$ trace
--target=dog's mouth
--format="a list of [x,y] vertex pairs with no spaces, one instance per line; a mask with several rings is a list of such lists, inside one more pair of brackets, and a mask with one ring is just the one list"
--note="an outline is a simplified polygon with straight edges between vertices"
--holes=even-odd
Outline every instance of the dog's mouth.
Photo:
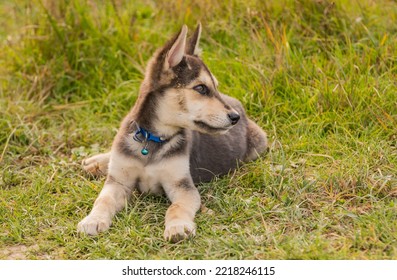
[[233,125],[231,124],[227,126],[219,127],[215,127],[203,121],[199,121],[195,120],[194,123],[197,127],[203,130],[204,130],[209,133],[215,133],[213,134],[225,132],[229,130]]

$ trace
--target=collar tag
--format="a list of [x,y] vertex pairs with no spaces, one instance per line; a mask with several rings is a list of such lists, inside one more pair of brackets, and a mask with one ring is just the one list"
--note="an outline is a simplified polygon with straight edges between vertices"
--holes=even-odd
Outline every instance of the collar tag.
[[[147,145],[149,141],[151,141],[157,143],[162,143],[166,141],[163,137],[159,137],[152,134],[146,130],[141,127],[138,127],[138,129],[135,133],[133,137],[134,140],[140,143],[144,143],[145,144],[141,151],[142,156],[143,155],[147,155],[149,154],[149,150],[147,149]],[[145,139],[141,139],[141,135],[143,138]]]

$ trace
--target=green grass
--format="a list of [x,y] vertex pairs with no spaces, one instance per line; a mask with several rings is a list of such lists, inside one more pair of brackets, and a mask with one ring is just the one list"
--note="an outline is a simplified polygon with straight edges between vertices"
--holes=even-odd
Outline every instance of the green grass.
[[[397,24],[397,4],[392,1],[312,1],[308,0],[294,1],[168,1],[21,1],[0,1],[0,225],[0,258],[55,259],[375,259],[397,259]],[[168,205],[166,198],[135,195],[126,209],[117,215],[110,230],[96,237],[78,236],[75,226],[90,210],[104,180],[87,177],[80,167],[80,161],[88,155],[108,150],[121,120],[135,101],[146,63],[155,49],[159,47],[185,23],[194,28],[198,20],[203,23],[202,45],[204,59],[219,81],[221,91],[241,99],[249,114],[268,132],[271,145],[269,153],[229,175],[199,187],[206,210],[197,215],[197,237],[178,244],[170,244],[163,240],[164,215]]]

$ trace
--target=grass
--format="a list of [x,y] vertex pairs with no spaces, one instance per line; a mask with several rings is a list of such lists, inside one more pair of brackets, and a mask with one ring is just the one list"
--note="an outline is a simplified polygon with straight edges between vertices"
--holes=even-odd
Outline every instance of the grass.
[[[0,2],[0,224],[0,258],[53,259],[380,259],[397,259],[397,93],[396,86],[397,64],[397,5],[392,1],[331,1],[239,1],[100,1],[33,1],[21,0]],[[250,115],[268,132],[271,146],[268,154],[225,177],[199,187],[205,209],[197,215],[198,236],[178,244],[167,243],[162,238],[164,214],[169,202],[161,197],[134,195],[126,209],[117,215],[111,230],[96,237],[78,236],[75,226],[90,210],[104,180],[87,177],[79,166],[83,157],[109,149],[120,121],[135,101],[146,62],[156,48],[160,46],[185,23],[192,29],[198,20],[203,24],[202,48],[204,60],[220,82],[220,90],[241,100]]]

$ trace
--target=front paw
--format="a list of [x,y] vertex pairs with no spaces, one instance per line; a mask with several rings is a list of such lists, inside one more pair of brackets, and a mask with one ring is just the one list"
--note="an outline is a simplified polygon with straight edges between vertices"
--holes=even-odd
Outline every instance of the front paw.
[[83,160],[82,162],[82,166],[85,171],[89,174],[93,176],[102,176],[107,174],[107,173],[109,158],[108,154],[100,154]]
[[196,232],[196,226],[194,222],[180,219],[176,219],[171,221],[166,224],[166,227],[164,233],[164,238],[168,241],[170,241],[174,243],[178,242],[191,236],[194,236]]
[[101,216],[92,215],[88,215],[78,224],[77,228],[78,232],[87,234],[92,236],[96,235],[101,232],[105,231],[109,228],[111,224],[111,220],[105,217]]

